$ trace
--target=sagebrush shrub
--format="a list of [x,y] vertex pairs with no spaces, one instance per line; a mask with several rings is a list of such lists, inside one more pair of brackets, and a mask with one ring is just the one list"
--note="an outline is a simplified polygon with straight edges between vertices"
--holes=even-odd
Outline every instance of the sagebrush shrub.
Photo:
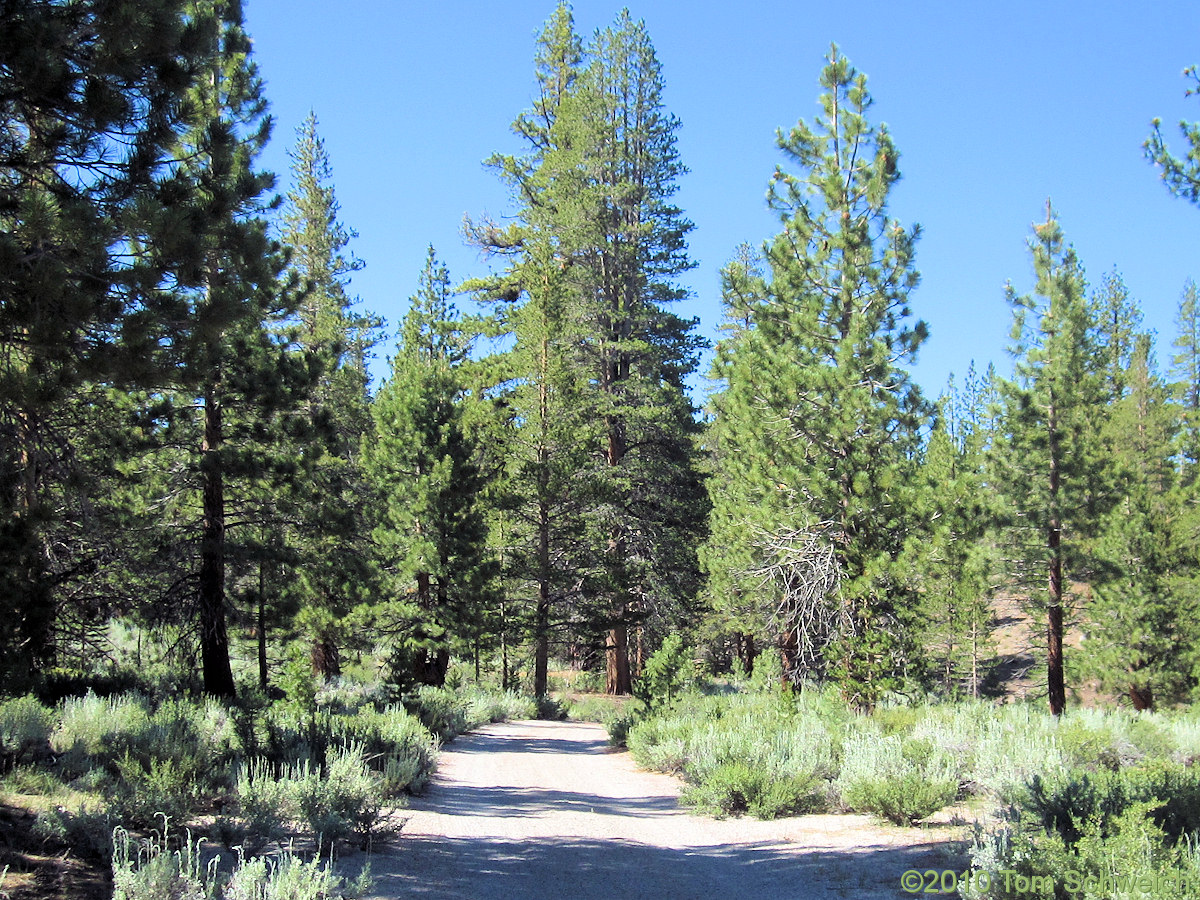
[[221,893],[222,900],[338,900],[342,898],[359,896],[369,890],[371,881],[368,868],[352,885],[348,885],[331,867],[315,857],[306,862],[288,851],[276,857],[261,857],[240,861]]
[[284,773],[277,776],[265,759],[256,759],[240,767],[236,783],[237,810],[245,833],[244,838],[252,847],[283,838],[287,832],[287,825],[296,815],[297,790],[294,782]]
[[187,822],[197,813],[204,795],[193,767],[181,764],[175,760],[154,758],[144,761],[133,757],[127,753],[116,765],[118,774],[108,793],[109,808],[121,822],[130,827],[147,828],[163,815],[171,821],[182,824]]
[[853,811],[874,813],[896,824],[909,825],[926,818],[954,801],[958,791],[953,764],[929,740],[913,739],[904,740],[895,735],[882,736],[868,731],[848,738],[837,784],[844,804]]
[[59,758],[59,764],[70,777],[78,777],[98,766],[106,767],[115,774],[117,761],[137,743],[138,737],[148,729],[149,713],[145,700],[131,693],[104,699],[90,693],[82,697],[64,699],[58,723],[51,736],[52,748]]
[[465,706],[461,700],[454,692],[447,689],[428,686],[421,686],[414,695],[406,699],[406,705],[420,720],[424,726],[444,741],[448,741],[472,728]]
[[417,718],[398,705],[392,705],[382,711],[363,709],[353,716],[339,719],[330,726],[334,728],[333,743],[343,749],[353,745],[359,746],[372,769],[383,776],[381,786],[386,797],[395,798],[407,793],[418,793],[435,771],[439,748],[438,741]]
[[721,815],[748,813],[763,818],[822,809],[826,804],[828,779],[836,772],[838,741],[818,716],[799,714],[793,700],[763,693],[757,694],[685,699],[670,713],[639,720],[628,732],[628,745],[638,763],[650,769],[681,774],[689,785],[683,796],[684,801]]
[[33,696],[22,696],[0,703],[0,773],[7,772],[19,765],[37,762],[47,756],[50,750],[49,737],[56,717],[54,711],[44,706]]
[[298,811],[314,834],[330,845],[356,835],[366,844],[372,836],[382,812],[381,776],[371,771],[364,760],[362,746],[331,751],[325,773],[304,763],[299,773],[296,799]]

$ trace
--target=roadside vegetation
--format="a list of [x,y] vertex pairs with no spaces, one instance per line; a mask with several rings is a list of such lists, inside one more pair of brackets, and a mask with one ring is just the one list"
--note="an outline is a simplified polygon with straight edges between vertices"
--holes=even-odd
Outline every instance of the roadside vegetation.
[[610,734],[646,768],[679,776],[686,783],[681,800],[706,815],[770,818],[808,813],[869,813],[901,827],[948,821],[974,824],[968,852],[970,868],[987,875],[962,884],[961,894],[971,900],[1059,896],[1068,877],[1075,896],[1096,900],[1135,895],[1140,884],[1153,886],[1145,895],[1200,898],[1200,714],[1194,708],[1159,712],[1074,707],[1061,719],[1032,703],[913,701],[898,696],[887,698],[868,713],[850,709],[836,690],[807,687],[786,691],[763,673],[776,671],[768,657],[755,677],[717,681],[692,675],[690,658],[676,670],[679,695],[668,701],[662,693],[631,715],[609,717]]
[[[178,896],[284,898],[351,896],[367,882],[344,883],[331,867],[341,848],[372,848],[398,834],[407,797],[422,790],[435,770],[440,745],[482,724],[538,715],[538,703],[513,692],[478,685],[451,689],[424,686],[400,697],[383,682],[372,685],[343,680],[320,685],[310,678],[293,680],[293,693],[272,700],[248,689],[236,705],[176,692],[125,691],[104,697],[91,690],[49,705],[31,694],[0,702],[0,805],[22,814],[22,834],[7,831],[8,845],[64,853],[102,871],[111,864],[114,896],[127,900],[151,900]],[[266,894],[250,891],[257,883]]]

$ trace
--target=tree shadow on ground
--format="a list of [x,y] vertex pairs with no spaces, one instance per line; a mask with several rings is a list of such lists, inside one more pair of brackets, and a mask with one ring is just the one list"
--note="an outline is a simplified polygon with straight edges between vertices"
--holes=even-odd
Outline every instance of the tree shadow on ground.
[[449,790],[435,785],[426,795],[413,803],[413,807],[434,810],[438,813],[457,816],[486,816],[496,818],[516,818],[537,817],[556,812],[575,812],[636,818],[679,814],[679,804],[673,796],[618,798],[590,793],[526,787],[453,785]]
[[[966,866],[953,847],[940,842],[900,847],[873,847],[850,850],[806,849],[784,845],[755,843],[674,849],[650,846],[632,841],[571,838],[512,840],[493,838],[450,838],[416,835],[403,838],[370,861],[375,883],[371,898],[415,897],[436,900],[587,900],[594,898],[652,898],[656,900],[733,900],[744,896],[760,900],[866,900],[904,896],[899,880],[906,870],[962,870]],[[361,865],[361,858],[342,860],[347,871]]]
[[607,751],[609,747],[605,732],[599,731],[595,738],[579,739],[567,739],[489,734],[483,731],[463,736],[447,748],[458,754],[498,753],[577,754],[590,754]]

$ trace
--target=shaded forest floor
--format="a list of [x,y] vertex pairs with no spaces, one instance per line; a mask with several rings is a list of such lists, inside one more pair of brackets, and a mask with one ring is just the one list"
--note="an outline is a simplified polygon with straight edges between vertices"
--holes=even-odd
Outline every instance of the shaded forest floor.
[[0,872],[4,872],[2,898],[6,900],[108,900],[112,894],[111,873],[109,860],[78,858],[67,845],[44,840],[33,832],[34,812],[20,806],[0,803]]

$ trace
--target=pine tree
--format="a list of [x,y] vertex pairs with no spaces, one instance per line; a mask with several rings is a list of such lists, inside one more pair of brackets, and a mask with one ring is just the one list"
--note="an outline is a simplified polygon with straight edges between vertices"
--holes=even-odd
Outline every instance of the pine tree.
[[1181,486],[1187,488],[1196,483],[1200,470],[1200,295],[1194,282],[1189,279],[1181,295],[1176,320],[1177,334],[1172,345],[1178,352],[1172,356],[1171,372],[1176,378],[1174,385],[1175,398],[1180,407],[1179,455],[1179,470]]
[[1106,390],[1110,401],[1114,403],[1125,396],[1129,370],[1133,364],[1136,345],[1140,335],[1138,330],[1142,322],[1142,313],[1119,272],[1115,270],[1105,274],[1099,287],[1093,294],[1091,300],[1099,341],[1103,348]]
[[[1200,203],[1200,123],[1179,122],[1179,127],[1188,146],[1186,158],[1179,158],[1171,152],[1161,132],[1161,120],[1154,118],[1153,123],[1153,132],[1144,145],[1146,156],[1159,170],[1164,184],[1173,195],[1187,199],[1193,203]],[[1186,90],[1185,96],[1200,95],[1200,70],[1195,66],[1190,66],[1182,73],[1198,86]]]
[[[763,570],[764,554],[773,533],[804,525],[794,520],[793,498],[774,467],[781,448],[771,440],[781,435],[764,421],[762,405],[768,386],[759,377],[758,359],[771,348],[758,345],[767,333],[759,324],[770,321],[762,257],[745,244],[722,272],[723,321],[709,376],[719,388],[710,395],[705,445],[709,455],[708,492],[711,505],[707,539],[700,549],[700,562],[706,577],[705,594],[715,616],[718,633],[732,633],[743,670],[752,673],[758,641],[780,627],[776,614],[783,598],[780,584]],[[804,654],[809,665],[821,661],[827,634],[810,635],[812,652]]]
[[1178,530],[1181,518],[1173,456],[1175,418],[1166,386],[1154,372],[1151,335],[1138,333],[1126,378],[1127,388],[1115,404],[1107,424],[1110,446],[1123,475],[1121,495],[1108,518],[1098,544],[1098,554],[1106,566],[1088,609],[1083,652],[1085,669],[1098,678],[1102,688],[1126,692],[1136,709],[1150,709],[1159,701],[1186,699],[1191,675],[1191,661],[1180,649],[1191,645],[1196,608],[1195,592],[1186,590],[1179,576],[1192,567],[1182,566],[1187,541]]
[[[91,595],[86,585],[109,550],[103,532],[93,532],[94,473],[86,472],[86,462],[113,449],[107,427],[119,423],[105,385],[143,383],[157,314],[153,290],[177,260],[130,254],[135,245],[163,237],[165,214],[176,197],[166,177],[173,143],[188,114],[182,99],[204,54],[181,0],[122,2],[15,0],[0,7],[0,303],[0,599],[0,668],[16,685],[54,661],[56,620],[73,594]],[[85,394],[93,405],[82,409],[73,400]]]
[[538,93],[532,109],[519,115],[512,129],[528,143],[524,156],[495,155],[489,161],[528,214],[502,233],[491,222],[473,229],[473,237],[485,251],[511,259],[507,269],[498,277],[471,282],[466,286],[493,307],[489,329],[512,344],[507,351],[485,361],[484,369],[504,410],[502,435],[504,471],[499,485],[502,518],[495,533],[505,535],[500,549],[506,582],[514,585],[516,598],[527,614],[507,617],[523,621],[533,645],[534,695],[544,696],[548,688],[548,662],[552,634],[562,634],[572,621],[579,602],[584,572],[591,568],[582,538],[580,474],[586,466],[586,447],[594,437],[594,425],[583,417],[583,385],[570,361],[565,260],[548,218],[538,219],[551,178],[545,159],[561,151],[561,131],[556,128],[560,108],[574,87],[584,55],[568,4],[560,3],[538,37],[535,63]]
[[383,628],[398,640],[393,676],[421,684],[443,685],[454,643],[473,634],[470,621],[481,614],[494,565],[488,553],[486,527],[479,501],[485,486],[476,451],[464,426],[462,365],[467,358],[470,342],[461,330],[450,297],[449,275],[430,248],[418,291],[402,324],[401,341],[389,377],[378,393],[371,408],[374,428],[363,441],[363,468],[373,486],[377,506],[374,539],[379,560],[389,578],[392,603],[380,612]]
[[702,510],[692,454],[695,425],[682,380],[694,369],[699,342],[693,333],[695,322],[669,313],[667,305],[687,296],[672,280],[692,266],[684,242],[691,225],[671,201],[684,168],[678,159],[675,134],[680,123],[663,109],[661,69],[644,25],[622,12],[612,27],[597,32],[589,46],[589,61],[559,116],[565,151],[547,162],[555,176],[550,195],[562,211],[554,224],[567,262],[580,366],[595,388],[590,413],[605,426],[601,445],[594,450],[593,477],[598,494],[590,514],[593,545],[606,547],[595,597],[599,620],[606,621],[607,691],[619,694],[631,692],[630,630],[657,615],[660,629],[672,628],[679,606],[696,588],[693,544]]
[[[356,235],[339,220],[340,208],[334,192],[332,166],[312,112],[297,130],[297,142],[291,151],[293,187],[285,199],[280,240],[291,250],[290,270],[307,289],[299,310],[299,346],[319,361],[321,372],[307,401],[307,413],[318,433],[307,459],[303,475],[292,488],[297,494],[294,535],[302,561],[294,585],[303,630],[310,636],[313,670],[322,677],[339,675],[341,648],[347,637],[347,616],[368,598],[371,567],[364,530],[366,495],[358,460],[361,439],[370,426],[367,357],[381,323],[377,317],[358,311],[348,289],[350,277],[364,265],[345,250]],[[260,642],[265,640],[265,627],[257,628]]]
[[179,401],[196,407],[195,445],[187,456],[201,506],[196,602],[204,690],[218,696],[234,696],[227,620],[230,537],[226,529],[229,502],[255,502],[247,487],[252,481],[277,479],[292,462],[283,457],[296,442],[272,428],[306,428],[303,422],[280,413],[300,407],[311,383],[311,362],[294,352],[291,336],[276,327],[294,313],[296,292],[280,281],[285,262],[279,246],[269,236],[266,214],[279,200],[268,196],[275,176],[254,169],[254,161],[270,135],[271,123],[238,4],[193,0],[191,11],[206,45],[207,63],[188,100],[195,111],[195,126],[181,139],[174,179],[195,201],[184,205],[185,225],[174,237],[191,253],[191,265],[179,272],[170,299],[176,305],[170,320],[184,325],[169,332],[173,382]]
[[[785,228],[764,250],[769,271],[763,300],[748,306],[756,337],[746,343],[740,371],[752,374],[753,384],[739,385],[731,370],[728,394],[745,398],[733,407],[749,421],[741,429],[750,444],[741,449],[762,471],[752,503],[766,497],[771,483],[784,507],[772,541],[786,543],[787,572],[796,572],[810,602],[827,607],[817,621],[830,670],[852,702],[869,707],[905,667],[906,590],[898,561],[913,527],[906,495],[926,406],[902,365],[912,360],[927,331],[923,323],[912,321],[906,298],[919,279],[911,264],[918,229],[904,230],[887,213],[888,192],[899,176],[896,150],[886,128],[871,126],[866,117],[872,102],[865,80],[834,46],[821,76],[821,114],[811,125],[802,120],[778,141],[780,149],[801,168],[797,176],[777,168],[768,195]],[[791,678],[801,678],[800,644],[813,645],[813,635],[784,633],[783,656]]]
[[925,649],[926,675],[947,694],[978,697],[987,675],[986,664],[991,652],[991,598],[997,585],[999,568],[993,524],[997,513],[992,492],[988,490],[987,459],[993,436],[989,409],[995,402],[995,370],[979,377],[972,363],[961,390],[952,379],[940,404],[940,413],[926,445],[920,473],[921,488],[918,499],[921,520],[931,523],[927,532],[919,535],[906,554],[920,598],[919,642]]
[[1011,531],[1018,578],[1047,617],[1047,663],[1049,704],[1052,714],[1062,715],[1066,700],[1063,648],[1066,616],[1073,601],[1071,583],[1086,579],[1092,564],[1089,544],[1113,500],[1112,467],[1108,465],[1101,431],[1109,397],[1105,377],[1109,367],[1099,340],[1093,305],[1088,302],[1083,271],[1072,248],[1065,246],[1060,225],[1048,203],[1046,222],[1035,226],[1030,245],[1036,279],[1035,295],[1018,295],[1010,285],[1006,294],[1013,312],[1011,353],[1015,360],[1015,379],[999,382],[1006,417],[997,444],[998,477],[1014,514]]
[[[534,368],[511,372],[511,378],[536,381],[554,371],[572,372],[562,387],[586,403],[585,418],[603,425],[599,438],[578,444],[591,459],[574,473],[576,499],[589,531],[590,562],[574,562],[585,617],[604,633],[610,692],[630,692],[630,629],[650,621],[667,623],[693,588],[695,565],[688,548],[698,523],[699,486],[692,460],[693,419],[682,381],[695,365],[694,325],[667,312],[664,304],[685,296],[671,281],[688,266],[684,238],[690,226],[670,201],[682,170],[674,147],[677,122],[662,109],[662,75],[644,26],[622,13],[614,27],[598,32],[582,57],[566,4],[561,4],[541,36],[537,62],[541,94],[533,110],[519,118],[515,128],[531,145],[527,156],[492,160],[513,188],[521,207],[520,224],[502,233],[486,225],[473,231],[483,244],[516,257],[507,274],[482,287],[491,297],[534,304],[525,320],[531,338],[564,361],[539,368],[537,347],[518,347],[513,351]],[[545,605],[551,586],[543,577],[536,604]],[[548,458],[530,471],[546,478]]]

